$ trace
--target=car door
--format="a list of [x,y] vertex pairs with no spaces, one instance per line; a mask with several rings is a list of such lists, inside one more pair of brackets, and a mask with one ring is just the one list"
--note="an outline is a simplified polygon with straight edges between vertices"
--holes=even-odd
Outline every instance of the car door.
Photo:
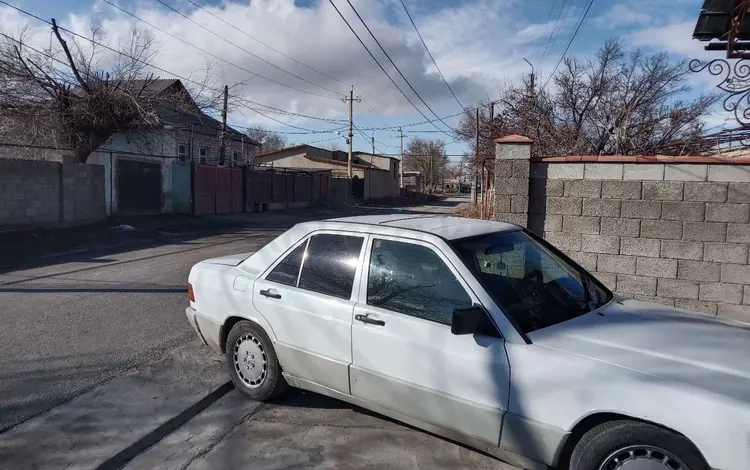
[[348,368],[351,363],[351,320],[357,292],[358,279],[365,238],[362,234],[335,232],[315,232],[288,251],[255,282],[253,296],[254,307],[268,320],[276,336],[275,350],[282,366],[287,374],[349,394]]
[[475,335],[452,335],[450,326],[453,309],[477,304],[477,299],[459,273],[434,245],[421,241],[372,235],[364,259],[360,290],[360,302],[355,306],[352,330],[352,363],[350,374],[352,395],[425,422],[458,432],[498,446],[503,417],[507,408],[509,389],[509,368],[503,341],[499,333],[494,337]]

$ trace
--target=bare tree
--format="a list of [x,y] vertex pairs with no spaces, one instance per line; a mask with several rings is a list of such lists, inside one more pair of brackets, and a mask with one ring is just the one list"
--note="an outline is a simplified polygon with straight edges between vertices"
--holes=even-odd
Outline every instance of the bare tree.
[[121,42],[113,59],[105,60],[101,26],[96,24],[90,26],[89,42],[74,38],[70,43],[62,36],[66,31],[57,26],[53,18],[52,30],[57,41],[46,47],[32,47],[29,33],[25,29],[16,37],[5,35],[0,43],[0,139],[4,142],[11,140],[32,146],[53,144],[58,148],[71,149],[76,162],[85,163],[90,153],[102,145],[115,133],[157,129],[165,124],[160,116],[166,110],[203,116],[203,111],[217,107],[219,95],[209,87],[209,66],[204,81],[192,82],[193,90],[177,87],[167,92],[152,86],[157,79],[149,73],[149,63],[157,53],[152,35],[145,30],[133,29],[127,39]]
[[417,137],[410,140],[404,154],[404,169],[407,171],[419,171],[423,177],[422,181],[432,194],[435,184],[446,177],[449,162],[445,154],[445,142],[439,139],[425,139]]
[[252,155],[283,149],[289,145],[288,141],[284,136],[259,127],[248,128],[246,133],[250,138],[261,144],[262,147],[252,147],[251,152]]
[[[666,53],[648,55],[638,49],[629,53],[619,41],[607,40],[593,60],[585,61],[575,58],[567,58],[552,80],[556,87],[551,91],[532,87],[528,79],[517,85],[507,84],[501,91],[495,107],[495,119],[490,122],[487,101],[480,109],[480,142],[479,157],[470,162],[474,168],[481,168],[482,163],[494,158],[493,139],[503,135],[517,133],[533,138],[532,156],[623,154],[686,153],[700,150],[701,119],[708,114],[718,98],[717,94],[703,94],[693,97],[685,96],[690,89],[686,83],[689,70],[685,61],[672,62]],[[467,112],[457,126],[457,137],[469,144],[474,152],[476,118],[473,112]]]

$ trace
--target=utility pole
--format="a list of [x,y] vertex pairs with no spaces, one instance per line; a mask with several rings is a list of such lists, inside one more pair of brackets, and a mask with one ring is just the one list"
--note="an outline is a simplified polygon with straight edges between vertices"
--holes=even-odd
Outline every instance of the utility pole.
[[433,163],[433,154],[434,153],[430,152],[429,159],[429,166],[430,186],[430,194],[432,194],[434,190],[434,184]]
[[530,84],[531,92],[532,96],[533,96],[535,89],[535,78],[534,67],[532,63],[530,62],[525,58],[522,59],[531,67]]
[[375,155],[375,146],[374,131],[373,134],[371,137],[372,150],[372,154]]
[[403,138],[404,136],[403,131],[401,127],[399,127],[400,145],[400,160],[399,164],[400,174],[400,188],[404,188],[403,175],[404,158],[403,145]]
[[[479,108],[477,108],[476,113],[476,119],[475,142],[475,166],[479,159],[479,129],[480,125],[479,116]],[[474,178],[472,196],[472,203],[477,205],[478,199],[478,176],[478,172],[475,167],[474,172]]]
[[219,165],[225,165],[226,145],[226,131],[228,99],[228,87],[229,86],[225,85],[224,90],[223,102],[222,115],[222,124],[220,132],[220,144],[219,161]]
[[354,101],[360,102],[361,98],[354,98],[353,90],[354,90],[352,85],[348,98],[344,97],[341,101],[349,103],[349,120],[348,143],[348,178],[352,178],[353,175],[352,171],[352,167],[353,127],[353,105]]

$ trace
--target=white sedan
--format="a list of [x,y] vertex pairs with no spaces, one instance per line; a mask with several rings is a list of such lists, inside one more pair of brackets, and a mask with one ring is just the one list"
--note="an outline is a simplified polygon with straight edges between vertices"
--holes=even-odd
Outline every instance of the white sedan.
[[750,325],[618,297],[564,254],[529,232],[509,224],[441,216],[379,215],[298,224],[257,252],[203,261],[190,270],[188,319],[204,343],[226,354],[229,374],[238,389],[253,400],[268,400],[292,386],[336,398],[482,450],[512,464],[532,469],[554,466],[576,470],[750,470]]

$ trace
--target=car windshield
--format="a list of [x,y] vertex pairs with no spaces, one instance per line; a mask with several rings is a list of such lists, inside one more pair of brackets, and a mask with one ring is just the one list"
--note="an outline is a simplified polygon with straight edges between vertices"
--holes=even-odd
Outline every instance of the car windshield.
[[569,320],[589,312],[608,302],[611,298],[611,293],[583,269],[578,268],[565,256],[523,231],[509,231],[452,241],[452,245],[463,261],[501,308],[525,334]]

